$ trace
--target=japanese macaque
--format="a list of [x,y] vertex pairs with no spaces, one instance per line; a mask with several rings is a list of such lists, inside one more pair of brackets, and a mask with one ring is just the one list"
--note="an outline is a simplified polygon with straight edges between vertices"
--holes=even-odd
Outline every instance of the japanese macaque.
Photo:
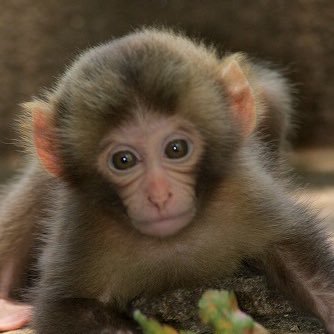
[[123,316],[125,308],[135,297],[155,295],[169,289],[198,285],[211,279],[232,274],[246,258],[258,262],[271,280],[292,299],[322,320],[329,333],[334,334],[334,257],[328,237],[315,216],[291,195],[286,182],[279,177],[279,158],[290,116],[291,102],[288,85],[278,73],[249,61],[244,55],[232,54],[222,57],[214,50],[173,32],[145,29],[89,50],[78,58],[52,90],[41,99],[25,104],[28,116],[22,121],[24,136],[32,149],[30,161],[22,176],[2,200],[0,216],[0,281],[3,306],[0,311],[0,325],[2,329],[18,327],[30,320],[31,309],[26,304],[15,304],[10,298],[30,256],[35,254],[34,241],[42,229],[43,235],[38,264],[40,276],[33,294],[33,326],[38,334],[111,333],[135,330]]

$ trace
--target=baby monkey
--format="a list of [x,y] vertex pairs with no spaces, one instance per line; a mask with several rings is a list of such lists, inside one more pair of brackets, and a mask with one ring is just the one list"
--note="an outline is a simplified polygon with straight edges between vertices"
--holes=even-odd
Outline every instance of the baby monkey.
[[174,32],[145,29],[87,51],[78,58],[56,85],[44,98],[26,104],[27,115],[22,123],[22,130],[32,152],[30,160],[21,176],[2,200],[0,218],[0,277],[1,293],[0,326],[4,329],[19,327],[30,320],[30,307],[24,304],[15,304],[10,298],[29,260],[37,235],[44,233],[38,265],[40,277],[33,295],[34,310],[32,324],[38,334],[111,333],[135,331],[123,315],[129,302],[139,296],[152,296],[169,289],[198,285],[211,279],[233,274],[245,259],[257,260],[272,282],[293,300],[321,319],[329,332],[334,334],[334,258],[329,239],[316,217],[293,197],[279,174],[280,152],[288,126],[291,103],[288,85],[278,73],[250,61],[243,55],[233,54],[222,57],[214,50]]

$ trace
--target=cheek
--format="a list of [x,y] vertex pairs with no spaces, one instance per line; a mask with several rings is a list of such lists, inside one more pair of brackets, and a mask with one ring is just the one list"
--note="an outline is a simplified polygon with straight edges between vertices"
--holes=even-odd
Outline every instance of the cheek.
[[123,203],[125,207],[129,210],[129,207],[135,207],[143,205],[144,199],[143,189],[140,183],[141,182],[135,182],[130,184],[129,184],[124,187],[118,188],[117,192]]
[[172,188],[172,197],[170,203],[174,208],[184,208],[192,206],[196,205],[195,204],[195,195],[194,186],[192,185],[186,185],[182,184],[182,185],[179,184],[173,187]]

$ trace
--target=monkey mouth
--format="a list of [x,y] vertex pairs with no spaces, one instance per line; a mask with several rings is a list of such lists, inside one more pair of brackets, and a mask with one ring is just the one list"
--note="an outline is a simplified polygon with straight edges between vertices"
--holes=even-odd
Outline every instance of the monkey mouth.
[[164,216],[155,219],[142,221],[133,221],[133,226],[143,234],[150,236],[162,238],[168,237],[174,235],[189,224],[193,218],[196,210],[192,209],[176,215]]

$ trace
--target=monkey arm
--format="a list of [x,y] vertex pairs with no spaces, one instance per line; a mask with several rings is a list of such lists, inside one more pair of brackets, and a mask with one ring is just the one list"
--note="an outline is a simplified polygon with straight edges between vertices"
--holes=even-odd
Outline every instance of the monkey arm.
[[[248,176],[242,183],[248,189],[246,199],[239,199],[243,209],[249,207],[247,211],[252,214],[244,217],[245,221],[261,221],[262,227],[258,228],[266,236],[266,240],[261,243],[263,247],[256,257],[263,268],[269,280],[293,301],[322,320],[329,333],[334,333],[334,320],[333,316],[334,302],[334,248],[328,230],[323,223],[307,204],[297,200],[294,194],[289,191],[283,178],[280,178],[279,182],[263,169],[258,174],[247,172],[256,170],[260,171],[257,163],[260,159],[253,154],[248,160],[249,163],[253,162],[253,167],[249,166],[248,170],[244,170],[242,174]],[[254,230],[252,236],[257,235],[254,224]],[[269,231],[264,229],[270,225]],[[257,219],[253,220],[255,212]],[[240,210],[238,214],[244,214]]]
[[[37,332],[45,334],[74,333],[103,333],[110,334],[114,333],[125,334],[129,334],[136,333],[135,324],[131,329],[131,320],[134,324],[133,320],[125,318],[120,315],[112,308],[103,304],[95,299],[81,298],[67,298],[69,299],[58,300],[57,302],[43,303],[37,308],[36,312],[39,317],[38,322]],[[39,316],[40,310],[45,316]]]
[[[3,195],[1,199],[0,208],[0,277],[6,277],[3,273],[4,268],[11,268],[12,275],[17,276],[25,267],[24,263],[31,255],[30,250],[36,235],[41,224],[39,224],[42,217],[46,215],[45,198],[45,194],[48,188],[49,177],[40,169],[37,161],[26,166],[24,171],[10,187],[4,187],[2,191]],[[2,289],[5,285],[1,284],[0,292],[4,295]],[[8,264],[12,261],[12,265]],[[17,279],[14,280],[17,284]]]
[[48,177],[41,170],[36,162],[26,166],[24,171],[10,187],[3,187],[0,207],[0,313],[0,330],[10,330],[22,327],[25,324],[31,320],[31,306],[27,304],[15,302],[9,299],[15,290],[21,287],[24,272],[33,255],[31,249],[39,226],[37,223],[45,210],[43,199]]
[[[267,250],[264,263],[268,276],[278,288],[301,306],[319,317],[324,323],[329,333],[334,333],[334,317],[333,313],[334,305],[334,284],[333,255],[333,247],[328,236],[321,228],[321,223],[312,214],[299,211],[299,215],[304,221],[296,224],[286,235],[283,240]],[[290,219],[291,226],[293,224]]]

